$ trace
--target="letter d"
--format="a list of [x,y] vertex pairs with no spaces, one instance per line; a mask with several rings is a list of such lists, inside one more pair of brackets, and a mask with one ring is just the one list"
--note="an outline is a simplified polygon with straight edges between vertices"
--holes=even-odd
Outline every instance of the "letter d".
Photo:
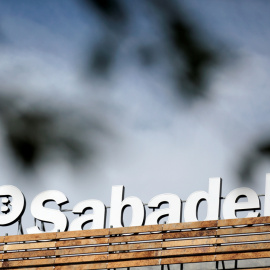
[[207,215],[205,220],[215,220],[219,219],[220,206],[221,184],[221,178],[210,178],[209,181],[209,191],[208,193],[204,191],[200,191],[192,193],[188,198],[186,202],[185,209],[184,217],[186,222],[193,222],[198,221],[198,209],[200,202],[206,200],[207,202]]

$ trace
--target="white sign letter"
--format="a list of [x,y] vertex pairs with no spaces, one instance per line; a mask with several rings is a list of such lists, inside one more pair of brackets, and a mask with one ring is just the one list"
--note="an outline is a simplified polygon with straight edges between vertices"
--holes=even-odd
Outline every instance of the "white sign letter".
[[139,226],[143,225],[145,218],[145,210],[144,206],[142,202],[139,198],[131,196],[124,199],[124,186],[120,185],[122,186],[113,186],[112,188],[111,201],[110,222],[110,226],[114,227],[122,227],[124,226],[123,217],[123,213],[125,208],[129,206],[133,207],[132,208],[132,220],[130,225],[128,226]]
[[265,191],[265,195],[264,210],[264,216],[270,216],[270,174],[268,174],[270,173],[266,174]]
[[[105,227],[105,220],[106,210],[105,206],[102,201],[96,200],[87,200],[80,202],[74,206],[73,211],[73,213],[78,214],[83,214],[83,215],[73,220],[70,226],[70,230],[73,231],[79,230],[83,230],[83,227],[88,223],[92,221],[92,225],[91,229],[101,229]],[[93,209],[93,213],[91,214],[84,214],[84,212],[88,209]]]
[[[239,188],[235,189],[232,191],[227,195],[223,205],[223,215],[225,219],[236,219],[236,211],[253,210],[260,209],[260,202],[256,192],[249,188],[243,187],[244,188]],[[247,216],[245,217],[256,217],[260,214],[257,212],[249,212]],[[248,201],[246,202],[237,202],[240,197],[246,197]]]
[[147,216],[145,225],[150,225],[159,224],[160,219],[168,215],[168,219],[167,223],[178,223],[180,222],[181,212],[181,201],[179,197],[177,195],[173,194],[161,194],[152,198],[148,204],[149,209],[150,208],[159,208],[162,204],[167,203],[169,203],[169,207],[167,208],[155,210],[155,211],[151,213]]
[[184,215],[186,223],[187,222],[193,222],[198,221],[198,209],[200,202],[206,200],[208,208],[207,209],[207,215],[205,220],[215,220],[219,219],[220,204],[221,186],[221,182],[222,182],[221,178],[210,178],[209,181],[209,191],[208,193],[204,191],[200,191],[192,193],[188,198],[186,202]]
[[[65,231],[67,229],[68,223],[67,216],[59,210],[47,208],[44,207],[46,203],[50,201],[54,201],[60,206],[69,202],[68,201],[67,197],[61,192],[56,190],[49,190],[44,192],[43,192],[36,196],[33,200],[31,206],[31,212],[34,218],[38,219],[38,220],[54,224],[54,228],[50,231],[49,232]],[[29,228],[27,228],[27,233],[29,234],[40,233],[45,232],[41,230],[36,226]]]
[[[0,197],[2,205],[0,209],[0,226],[6,226],[10,225],[14,223],[21,217],[24,212],[25,208],[25,200],[24,196],[20,190],[16,187],[11,185],[3,185],[5,186],[0,186]],[[11,206],[11,208],[8,207]]]

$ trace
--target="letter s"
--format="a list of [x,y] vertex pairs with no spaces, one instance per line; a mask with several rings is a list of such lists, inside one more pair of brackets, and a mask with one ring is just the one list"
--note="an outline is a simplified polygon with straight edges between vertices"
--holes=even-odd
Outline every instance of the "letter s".
[[[67,197],[61,192],[56,190],[48,190],[37,195],[33,200],[31,206],[31,212],[34,218],[39,219],[37,220],[43,221],[54,224],[54,228],[50,231],[49,232],[65,231],[67,229],[68,223],[67,216],[59,210],[47,208],[44,207],[46,203],[50,201],[54,201],[60,206],[69,202],[68,201]],[[41,230],[36,226],[33,227],[27,228],[27,233],[29,234],[40,233],[45,232]]]

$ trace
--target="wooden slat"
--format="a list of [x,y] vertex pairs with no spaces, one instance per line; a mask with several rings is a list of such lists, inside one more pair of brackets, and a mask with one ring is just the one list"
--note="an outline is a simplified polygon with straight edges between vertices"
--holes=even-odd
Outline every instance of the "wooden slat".
[[109,261],[114,260],[124,260],[128,259],[143,258],[151,258],[160,257],[161,255],[161,250],[159,251],[153,250],[155,251],[144,251],[134,252],[110,254],[108,255],[108,259]]
[[55,255],[55,250],[34,250],[36,251],[19,252],[12,252],[4,253],[3,255],[3,259],[7,259],[22,258],[40,257],[51,256]]
[[161,256],[163,257],[170,256],[176,256],[193,255],[208,254],[215,253],[216,247],[212,246],[213,247],[202,246],[204,247],[189,248],[185,248],[166,250],[162,250]]
[[180,230],[190,229],[203,228],[217,227],[218,220],[212,220],[210,221],[204,221],[192,222],[188,222],[169,224],[164,224],[163,227],[163,231]]
[[126,227],[114,228],[110,228],[110,235],[121,234],[127,234],[132,233],[132,234],[136,233],[151,232],[161,232],[164,225],[160,224],[162,225],[154,225],[138,226]]
[[64,247],[75,246],[92,245],[104,244],[108,244],[109,238],[91,238],[87,239],[81,239],[69,240],[57,241],[55,244],[56,247]]
[[147,266],[153,266],[161,264],[159,259],[147,259],[145,260],[133,260],[117,262],[109,262],[107,266],[107,269],[120,268],[132,267]]
[[99,255],[90,255],[66,257],[55,258],[55,264],[61,264],[74,263],[89,262],[95,262],[106,261],[108,256],[107,254],[101,255],[101,254]]
[[104,236],[109,235],[109,233],[110,229],[95,229],[91,230],[86,230],[74,231],[62,232],[58,232],[56,235],[56,239],[74,238],[83,237],[100,236]]
[[268,267],[261,267],[263,268],[259,267],[261,268],[255,267],[253,268],[240,268],[240,270],[269,270],[270,268]]
[[85,264],[73,265],[59,266],[55,266],[54,270],[78,270],[95,269],[106,269],[107,267],[107,263],[93,263],[91,264]]
[[227,226],[233,226],[246,225],[263,224],[270,224],[270,217],[268,216],[263,216],[265,217],[247,218],[229,219],[219,220],[217,221],[217,225],[218,227]]
[[200,256],[193,256],[181,257],[165,258],[161,259],[160,265],[172,264],[189,263],[202,262],[206,262],[215,261],[215,255],[204,255]]
[[254,251],[263,250],[267,251],[270,250],[270,243],[253,243],[251,244],[241,244],[235,245],[217,246],[216,249],[216,253],[224,253],[228,252],[232,253],[235,252]]
[[[29,267],[31,268],[27,267],[26,269],[26,267],[22,268],[16,268],[16,270],[54,270],[54,266],[50,266],[48,267]],[[5,268],[3,269],[7,269],[9,268]]]
[[109,239],[109,243],[126,242],[144,241],[162,240],[162,234],[160,233],[154,233],[150,234],[146,234],[136,235],[126,236],[110,237]]
[[47,241],[45,242],[36,242],[24,244],[14,244],[4,245],[4,251],[21,250],[33,249],[46,248],[51,248],[55,247],[56,242],[54,241]]
[[270,232],[270,227],[269,225],[265,225],[263,226],[257,226],[234,228],[218,229],[217,231],[217,235],[226,235],[241,234],[258,233],[266,232]]
[[95,253],[106,252],[108,251],[108,246],[97,246],[93,247],[87,247],[75,248],[71,248],[59,249],[55,250],[55,255],[58,256],[66,255],[79,254]]
[[38,234],[33,234],[17,235],[5,236],[4,238],[4,242],[8,243],[11,242],[15,242],[30,241],[47,240],[54,240],[56,237],[56,233],[42,233]]
[[215,236],[216,234],[216,230],[196,230],[192,231],[186,231],[174,232],[164,233],[163,235],[163,239],[167,239],[184,238],[198,237]]
[[265,241],[270,240],[270,234],[256,234],[254,235],[236,236],[229,236],[220,238],[216,238],[217,244],[235,243],[258,241]]
[[21,267],[28,266],[37,266],[50,265],[54,265],[55,259],[53,258],[47,259],[43,258],[45,259],[39,259],[23,260],[5,261],[2,263],[2,267],[5,268]]
[[269,267],[265,267],[259,268],[255,267],[257,268],[241,268],[241,270],[269,270],[270,268]]
[[209,238],[193,239],[183,240],[165,241],[162,244],[162,248],[175,247],[191,246],[204,245],[212,245],[216,244],[217,238],[213,237]]
[[162,242],[152,242],[150,243],[145,243],[131,244],[115,245],[111,245],[108,247],[108,251],[110,252],[115,251],[134,250],[147,249],[154,249],[161,248],[162,246]]
[[234,260],[249,259],[262,258],[266,258],[270,257],[270,251],[262,251],[258,252],[248,252],[238,253],[220,254],[216,254],[215,259],[216,261],[229,260]]

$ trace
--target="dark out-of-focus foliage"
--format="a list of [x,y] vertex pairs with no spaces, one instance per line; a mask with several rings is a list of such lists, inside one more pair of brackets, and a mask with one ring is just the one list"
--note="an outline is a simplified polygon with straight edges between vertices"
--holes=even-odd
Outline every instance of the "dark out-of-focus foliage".
[[[91,72],[104,78],[113,69],[113,65],[118,53],[118,51],[127,38],[134,35],[132,26],[132,6],[136,6],[141,11],[145,11],[149,15],[147,19],[149,23],[154,25],[158,32],[157,34],[161,37],[158,43],[149,44],[149,40],[140,40],[136,49],[142,64],[146,67],[150,68],[161,59],[166,59],[167,65],[164,65],[165,72],[169,71],[177,92],[183,97],[192,100],[207,95],[207,81],[210,77],[210,70],[220,59],[219,53],[210,46],[209,41],[205,41],[200,33],[199,27],[189,22],[181,5],[175,1],[169,1],[165,2],[160,0],[150,1],[142,1],[126,2],[122,0],[81,0],[86,4],[90,11],[96,10],[100,20],[103,24],[104,33],[102,38],[98,41],[94,50],[91,54],[90,64]],[[131,50],[130,56],[136,52]],[[131,4],[131,7],[126,4]]]
[[[211,45],[211,40],[204,38],[206,36],[200,33],[201,30],[199,26],[191,22],[185,13],[185,9],[179,1],[165,1],[160,0],[150,1],[137,1],[132,3],[124,0],[80,0],[88,6],[90,13],[95,9],[99,15],[99,19],[103,24],[104,35],[97,43],[95,48],[90,56],[90,72],[101,77],[103,80],[112,71],[118,52],[122,44],[128,37],[133,35],[130,25],[132,24],[132,7],[128,6],[129,4],[139,6],[139,10],[144,11],[148,14],[147,20],[158,28],[158,33],[162,38],[159,43],[149,44],[147,40],[141,40],[137,47],[137,54],[140,59],[143,66],[149,69],[159,62],[159,58],[167,60],[168,65],[164,65],[165,73],[169,71],[176,91],[187,102],[193,101],[199,98],[207,96],[208,82],[211,78],[211,70],[225,60],[219,49],[214,49]],[[263,160],[270,159],[270,140],[261,139],[240,162],[239,174],[239,178],[244,181],[250,180],[252,173],[258,164]],[[130,55],[136,52],[129,52]]]
[[5,140],[10,149],[17,161],[25,168],[30,169],[37,163],[45,158],[49,158],[53,156],[59,156],[68,159],[75,165],[84,158],[95,152],[95,144],[88,145],[87,140],[89,137],[84,136],[89,133],[87,129],[93,129],[91,133],[102,132],[102,125],[97,121],[88,119],[84,122],[85,119],[77,120],[66,120],[72,116],[72,112],[62,108],[58,110],[37,104],[29,104],[25,106],[26,101],[24,97],[5,93],[0,93],[0,107],[1,125],[4,129]]
[[[101,24],[100,28],[101,38],[89,52],[89,67],[86,71],[95,79],[100,78],[105,79],[113,71],[115,62],[119,56],[118,52],[126,38],[133,35],[131,26],[134,20],[133,6],[126,6],[130,4],[136,6],[139,13],[135,16],[140,16],[140,10],[148,12],[149,15],[147,19],[158,31],[160,43],[149,43],[145,40],[139,40],[138,45],[129,55],[135,55],[145,68],[151,68],[161,59],[165,59],[164,72],[168,70],[175,85],[175,89],[185,97],[192,100],[205,95],[207,88],[205,83],[209,76],[208,70],[216,61],[218,57],[217,52],[212,50],[199,34],[199,29],[188,21],[181,6],[172,1],[165,3],[161,0],[149,1],[136,1],[130,2],[115,0],[81,0],[81,3],[87,7],[91,16],[94,14]],[[85,147],[85,142],[79,135],[83,133],[72,121],[63,123],[63,117],[68,118],[66,113],[60,113],[49,108],[31,105],[20,108],[21,98],[6,91],[2,92],[0,88],[0,117],[7,144],[18,161],[27,168],[31,168],[46,155],[51,152],[65,152],[73,161],[81,159],[86,154],[92,153],[95,148],[95,141],[90,139],[90,147]],[[89,133],[99,130],[104,130],[101,123],[97,121],[88,125]],[[27,95],[23,97],[27,103]]]
[[252,174],[255,170],[259,164],[266,160],[270,161],[270,142],[269,138],[267,139],[264,138],[259,141],[255,145],[254,144],[252,149],[247,152],[241,161],[239,171],[240,179],[244,181],[251,181],[252,179]]
[[[134,16],[143,16],[148,15],[146,19],[155,31],[154,35],[158,37],[154,42],[142,38],[136,41],[134,46],[129,50],[127,59],[122,59],[128,63],[133,56],[137,58],[146,72],[157,65],[161,66],[165,74],[169,75],[174,86],[172,90],[177,92],[187,103],[206,96],[208,83],[211,78],[211,72],[223,59],[219,50],[213,48],[211,41],[202,34],[199,26],[190,21],[180,1],[169,1],[155,0],[151,1],[99,0],[81,0],[77,2],[88,8],[90,16],[95,16],[100,23],[100,39],[96,41],[90,40],[96,44],[89,50],[87,73],[91,78],[104,80],[109,78],[117,63],[121,49],[127,39],[136,36],[134,32]],[[27,168],[31,168],[50,152],[65,152],[65,157],[69,157],[73,162],[93,153],[95,149],[95,140],[90,138],[87,143],[81,135],[99,131],[104,132],[104,124],[98,119],[87,124],[87,128],[80,126],[83,121],[76,123],[68,120],[66,112],[53,111],[49,108],[29,105],[22,109],[19,102],[21,98],[0,89],[0,119],[7,144],[18,161]],[[270,158],[270,141],[264,141],[257,144],[241,163],[239,175],[245,180],[249,179],[255,166],[264,158]],[[0,43],[5,39],[0,27]],[[62,121],[64,117],[66,121]]]

